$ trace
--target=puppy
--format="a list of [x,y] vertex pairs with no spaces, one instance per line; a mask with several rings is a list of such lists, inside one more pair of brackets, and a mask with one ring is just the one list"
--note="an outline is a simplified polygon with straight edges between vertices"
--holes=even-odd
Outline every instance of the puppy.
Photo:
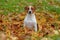
[[24,26],[26,29],[26,30],[30,29],[31,30],[35,30],[33,31],[37,32],[37,23],[35,15],[34,16],[35,7],[31,6],[27,6],[26,8],[25,6],[25,11],[26,9],[27,14],[24,20]]

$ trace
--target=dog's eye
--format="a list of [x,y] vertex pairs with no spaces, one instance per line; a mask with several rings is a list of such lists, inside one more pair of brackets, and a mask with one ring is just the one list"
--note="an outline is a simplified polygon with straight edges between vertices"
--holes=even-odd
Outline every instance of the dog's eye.
[[30,8],[33,10],[34,10],[34,8]]
[[29,8],[26,9],[29,10]]

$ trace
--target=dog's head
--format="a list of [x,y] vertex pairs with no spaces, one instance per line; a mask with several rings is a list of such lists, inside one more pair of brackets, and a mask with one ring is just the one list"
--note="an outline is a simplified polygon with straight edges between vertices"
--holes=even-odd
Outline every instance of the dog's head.
[[25,9],[28,14],[30,14],[34,13],[35,9],[35,7],[33,6],[26,6]]

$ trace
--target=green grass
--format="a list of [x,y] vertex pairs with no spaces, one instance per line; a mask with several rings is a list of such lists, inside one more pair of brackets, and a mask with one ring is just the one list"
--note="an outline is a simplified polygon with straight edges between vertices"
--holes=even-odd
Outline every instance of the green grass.
[[[60,12],[60,7],[56,8],[56,6],[52,5],[50,5],[48,4],[50,0],[48,1],[42,0],[42,4],[41,2],[38,1],[40,0],[0,0],[0,10],[3,10],[3,12],[0,12],[1,13],[5,14],[5,15],[9,13],[10,12],[15,12],[20,13],[24,11],[24,7],[28,5],[32,5],[36,6],[37,13],[38,12],[39,12],[43,10],[47,10],[51,12],[56,12],[58,15]],[[56,3],[56,4],[60,2],[58,1],[60,0],[54,0],[52,1]],[[60,4],[58,5],[59,7]],[[42,6],[41,7],[41,5],[42,5]]]
[[56,35],[50,38],[54,39],[52,40],[60,40],[60,35]]

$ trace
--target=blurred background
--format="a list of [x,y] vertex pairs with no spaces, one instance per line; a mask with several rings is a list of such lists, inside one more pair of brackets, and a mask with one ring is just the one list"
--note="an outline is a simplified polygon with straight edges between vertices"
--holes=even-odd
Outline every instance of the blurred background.
[[[1,37],[0,39],[2,40],[6,40],[5,39],[3,39],[2,38],[7,38],[6,39],[7,40],[60,40],[60,0],[0,0],[0,36],[1,34],[0,38]],[[25,6],[29,6],[30,5],[37,7],[36,8],[35,13],[38,25],[39,28],[38,32],[32,32],[31,37],[30,35],[26,35],[24,31],[23,25],[23,21],[25,17],[26,13],[24,9]]]

